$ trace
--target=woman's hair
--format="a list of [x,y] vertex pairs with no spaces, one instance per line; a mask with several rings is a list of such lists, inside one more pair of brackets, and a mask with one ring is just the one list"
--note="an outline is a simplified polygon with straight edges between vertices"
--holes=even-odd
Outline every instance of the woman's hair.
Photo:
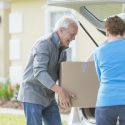
[[115,35],[124,35],[125,31],[125,23],[120,17],[116,16],[112,17],[107,18],[106,22],[105,23],[105,28],[110,34]]
[[64,16],[60,18],[56,23],[54,29],[54,31],[56,31],[61,27],[63,27],[67,29],[70,24],[73,24],[77,26],[77,23],[74,19],[67,16]]

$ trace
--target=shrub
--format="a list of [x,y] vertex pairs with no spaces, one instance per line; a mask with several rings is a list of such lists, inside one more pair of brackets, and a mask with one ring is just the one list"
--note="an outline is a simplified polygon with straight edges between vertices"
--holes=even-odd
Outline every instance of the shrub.
[[9,100],[13,97],[14,93],[14,87],[11,85],[9,80],[8,80],[4,83],[0,83],[0,99],[3,100]]

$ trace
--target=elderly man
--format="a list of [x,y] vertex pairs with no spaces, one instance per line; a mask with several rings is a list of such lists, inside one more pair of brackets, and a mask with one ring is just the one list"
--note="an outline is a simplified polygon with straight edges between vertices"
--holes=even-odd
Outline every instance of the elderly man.
[[21,85],[18,96],[18,100],[22,102],[27,122],[27,125],[42,125],[43,120],[45,125],[61,125],[61,120],[59,110],[57,104],[55,100],[55,93],[57,93],[59,97],[61,107],[66,108],[70,107],[71,105],[71,100],[75,95],[72,93],[61,87],[56,84],[57,79],[58,81],[59,73],[59,63],[66,60],[66,54],[65,50],[69,45],[70,42],[75,39],[76,33],[77,35],[78,27],[76,21],[69,17],[65,16],[58,20],[55,26],[54,32],[45,37],[43,37],[36,42],[33,46],[30,53],[26,67],[24,72],[22,85]]

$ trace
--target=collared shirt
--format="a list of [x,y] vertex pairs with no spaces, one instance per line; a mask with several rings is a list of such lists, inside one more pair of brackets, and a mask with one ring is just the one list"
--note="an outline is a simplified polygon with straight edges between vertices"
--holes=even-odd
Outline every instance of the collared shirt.
[[60,44],[59,38],[56,32],[53,32],[53,33],[46,37],[44,37],[37,41],[33,46],[31,50],[27,65],[24,71],[23,80],[18,96],[18,100],[22,102],[26,102],[44,105],[45,106],[49,105],[55,98],[54,97],[54,93],[51,89],[52,86],[55,85],[59,77],[59,65],[61,62],[66,60],[66,54],[65,50],[62,51],[60,55],[60,58],[58,59]]
[[52,35],[51,39],[55,44],[57,47],[58,48],[60,48],[60,41],[59,37],[55,31]]

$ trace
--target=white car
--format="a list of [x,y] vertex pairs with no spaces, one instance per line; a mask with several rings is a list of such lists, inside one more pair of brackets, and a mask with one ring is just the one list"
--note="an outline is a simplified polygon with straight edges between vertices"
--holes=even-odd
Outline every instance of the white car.
[[[48,2],[48,6],[49,5],[68,8],[71,9],[72,9],[79,13],[80,16],[77,16],[78,21],[80,26],[81,26],[80,30],[83,30],[83,34],[80,35],[83,35],[83,42],[84,40],[84,36],[86,36],[89,38],[90,42],[91,43],[88,43],[93,45],[89,48],[90,47],[85,44],[85,46],[83,49],[86,51],[87,55],[85,56],[86,58],[90,56],[92,51],[102,43],[99,41],[104,41],[105,37],[104,24],[105,19],[110,16],[115,15],[117,15],[125,20],[125,0],[60,0],[56,1],[52,0],[53,1]],[[93,107],[85,108],[75,108],[73,113],[74,113],[72,117],[73,118],[72,123],[68,123],[71,125],[95,125],[95,107],[93,104]],[[91,25],[96,29],[92,30],[94,29],[89,28],[89,25]],[[88,98],[91,99],[91,97]],[[84,94],[83,96],[85,96]]]

